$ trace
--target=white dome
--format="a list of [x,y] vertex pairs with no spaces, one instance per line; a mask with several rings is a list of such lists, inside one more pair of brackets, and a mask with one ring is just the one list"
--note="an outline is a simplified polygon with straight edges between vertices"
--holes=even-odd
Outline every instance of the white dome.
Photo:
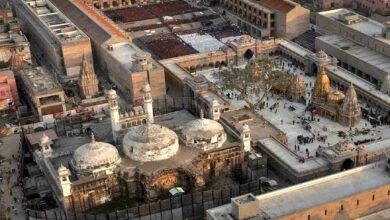
[[176,154],[179,148],[179,144],[178,139],[176,133],[169,129],[160,125],[148,123],[147,124],[141,125],[135,128],[126,134],[123,139],[123,149],[125,154],[130,158],[134,160],[143,162],[156,161],[167,159],[171,157]]
[[196,119],[187,123],[182,131],[182,137],[183,141],[188,146],[199,148],[203,150],[209,150],[221,147],[226,140],[227,136],[222,125],[216,121],[208,119],[201,117],[200,119]]
[[100,170],[103,166],[107,171],[107,169],[112,171],[121,160],[118,151],[116,147],[110,144],[102,142],[96,142],[94,137],[92,134],[92,139],[91,143],[85,144],[76,149],[73,155],[73,159],[72,163],[79,176],[80,175],[88,175],[94,173],[95,170]]

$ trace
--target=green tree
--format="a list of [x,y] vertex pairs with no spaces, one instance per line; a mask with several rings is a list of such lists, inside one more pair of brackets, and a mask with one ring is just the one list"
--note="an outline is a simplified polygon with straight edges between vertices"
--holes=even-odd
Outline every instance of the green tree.
[[278,63],[276,59],[268,57],[262,57],[252,61],[243,69],[235,67],[225,70],[223,70],[219,73],[220,83],[222,90],[236,90],[240,92],[242,99],[246,100],[252,109],[254,106],[248,100],[248,90],[252,88],[260,88],[264,93],[262,97],[258,101],[259,104],[267,95],[272,88],[272,80],[281,72],[278,68]]

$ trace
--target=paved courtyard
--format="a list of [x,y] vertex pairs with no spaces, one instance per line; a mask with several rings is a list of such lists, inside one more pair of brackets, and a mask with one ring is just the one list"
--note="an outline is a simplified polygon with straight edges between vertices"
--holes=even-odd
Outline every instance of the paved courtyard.
[[[306,76],[302,69],[292,66],[287,60],[283,60],[280,68],[286,71],[290,74],[301,74],[302,78],[305,82],[307,88],[306,103],[293,102],[288,100],[280,95],[274,94],[269,94],[264,100],[267,106],[263,109],[257,109],[258,113],[275,126],[286,134],[288,138],[288,147],[299,155],[304,157],[307,156],[306,149],[309,151],[309,156],[313,156],[318,148],[331,146],[345,139],[349,139],[355,142],[366,142],[390,138],[390,125],[373,127],[367,120],[361,120],[357,125],[352,128],[343,126],[338,123],[321,116],[315,115],[312,121],[310,111],[306,111],[311,96],[315,81],[315,77]],[[240,99],[240,95],[238,91],[231,91],[227,90],[222,92],[226,95],[229,94],[231,103],[233,107],[238,109],[245,106],[249,106],[245,100]],[[212,69],[198,72],[206,77],[210,81],[219,85],[218,69]],[[258,93],[253,93],[249,91],[249,101],[256,104],[263,95],[263,90]],[[298,142],[298,135],[314,139],[306,143]],[[365,107],[365,102],[360,104]]]

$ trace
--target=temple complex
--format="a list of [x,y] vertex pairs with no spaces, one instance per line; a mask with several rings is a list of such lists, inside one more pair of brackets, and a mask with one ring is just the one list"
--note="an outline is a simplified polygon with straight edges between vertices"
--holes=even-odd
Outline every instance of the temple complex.
[[358,102],[356,92],[353,85],[351,84],[348,89],[345,95],[337,89],[333,92],[330,85],[330,81],[328,77],[323,68],[318,75],[314,86],[312,98],[311,102],[315,112],[331,119],[337,121],[346,126],[352,127],[359,122],[362,116],[361,110]]

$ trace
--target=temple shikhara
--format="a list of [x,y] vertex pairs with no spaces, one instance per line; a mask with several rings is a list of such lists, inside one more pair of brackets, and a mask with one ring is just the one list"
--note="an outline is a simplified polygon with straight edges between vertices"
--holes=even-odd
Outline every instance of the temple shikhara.
[[336,88],[335,90],[332,90],[329,79],[323,68],[318,75],[314,86],[313,91],[311,102],[314,108],[316,113],[332,119],[333,120],[337,121],[346,126],[352,127],[361,120],[362,114],[360,106],[358,102],[357,95],[354,86],[351,84],[348,88],[346,94],[344,94]]

